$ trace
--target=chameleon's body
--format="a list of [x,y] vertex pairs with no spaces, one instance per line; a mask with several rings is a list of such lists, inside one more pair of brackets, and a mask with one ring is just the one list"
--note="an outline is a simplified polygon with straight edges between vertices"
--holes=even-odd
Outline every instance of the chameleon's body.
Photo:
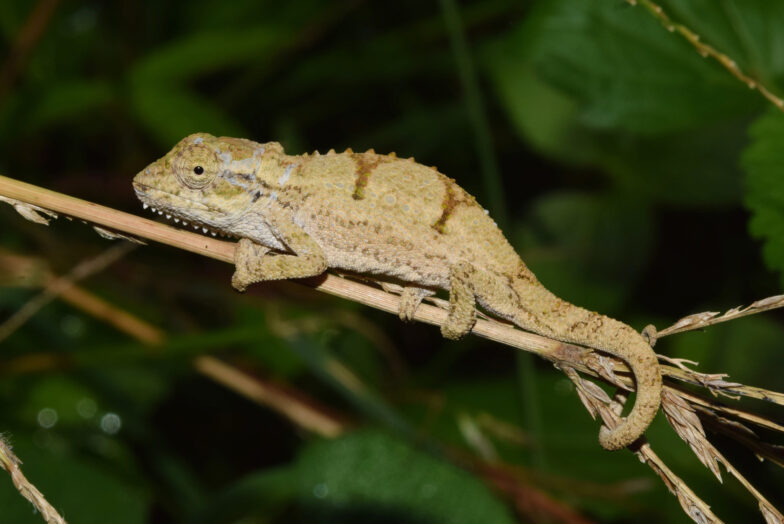
[[641,436],[660,408],[661,378],[656,355],[641,336],[625,324],[567,303],[546,290],[521,260],[492,219],[472,196],[436,170],[396,156],[351,152],[288,156],[277,142],[259,144],[245,139],[217,138],[203,133],[184,138],[173,150],[138,174],[133,185],[142,203],[209,230],[239,237],[233,286],[242,291],[251,283],[267,280],[310,277],[333,268],[396,279],[404,284],[400,316],[411,319],[422,298],[441,288],[450,292],[450,309],[441,333],[452,339],[468,334],[475,321],[475,303],[524,329],[563,341],[585,345],[617,356],[626,361],[634,373],[638,392],[634,408],[618,427],[600,431],[600,443],[609,450],[625,447]]

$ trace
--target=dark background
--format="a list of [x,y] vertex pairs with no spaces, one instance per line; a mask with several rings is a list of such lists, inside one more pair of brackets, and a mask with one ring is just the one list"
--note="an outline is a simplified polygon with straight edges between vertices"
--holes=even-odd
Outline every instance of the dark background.
[[[362,0],[106,2],[3,0],[0,4],[0,174],[141,215],[130,184],[132,176],[192,131],[281,142],[288,153],[367,148],[412,157],[454,178],[488,208],[540,280],[561,297],[643,328],[648,322],[663,328],[687,313],[732,308],[780,292],[779,270],[784,268],[783,115],[769,102],[659,23],[648,11],[619,0],[370,2]],[[604,453],[596,442],[597,430],[566,377],[547,363],[478,338],[447,343],[432,326],[401,324],[396,317],[290,285],[260,285],[239,296],[229,286],[231,267],[165,246],[140,247],[81,284],[87,290],[164,331],[169,341],[155,351],[74,306],[55,300],[0,344],[0,427],[24,463],[25,472],[70,522],[443,522],[578,521],[574,515],[601,522],[688,521],[677,501],[651,471],[628,452]],[[668,0],[661,7],[777,94],[784,85],[784,5],[762,1]],[[730,373],[730,380],[781,391],[783,318],[773,312],[662,340],[656,351],[701,362],[701,371]],[[61,274],[111,246],[78,221],[58,220],[46,228],[29,223],[4,205],[0,209],[0,256],[23,255]],[[193,358],[208,353],[264,382],[278,384],[349,424],[338,439],[320,437],[196,372]],[[659,416],[648,434],[655,451],[727,522],[762,521],[753,498],[728,474],[720,485]],[[716,438],[717,444],[774,504],[783,507],[781,471],[730,442]],[[16,312],[39,291],[0,274],[0,323]],[[0,474],[0,521],[42,521]],[[761,402],[736,403],[781,421],[781,411]],[[337,362],[363,383],[362,388],[334,371]]]

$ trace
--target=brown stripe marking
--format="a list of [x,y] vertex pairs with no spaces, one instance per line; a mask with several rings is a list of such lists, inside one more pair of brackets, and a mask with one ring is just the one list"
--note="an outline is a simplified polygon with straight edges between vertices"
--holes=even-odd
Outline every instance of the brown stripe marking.
[[[439,234],[444,234],[446,222],[453,215],[456,208],[461,204],[470,203],[464,197],[465,193],[456,185],[455,181],[442,175],[442,180],[444,184],[445,192],[445,196],[442,205],[442,213],[440,217],[432,226]],[[458,193],[463,193],[462,195]]]
[[365,196],[365,188],[368,183],[370,175],[375,168],[376,168],[383,158],[382,156],[371,152],[363,153],[351,154],[356,164],[356,178],[354,190],[352,196],[356,200],[362,200]]

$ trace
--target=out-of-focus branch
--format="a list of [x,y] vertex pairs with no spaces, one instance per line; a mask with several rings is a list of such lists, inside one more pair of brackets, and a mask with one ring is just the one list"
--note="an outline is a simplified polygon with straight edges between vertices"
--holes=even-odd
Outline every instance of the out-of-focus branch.
[[[40,296],[46,296],[49,301],[58,297],[84,312],[113,326],[120,331],[153,348],[163,343],[166,337],[163,331],[75,285],[74,275],[86,275],[104,267],[109,252],[79,265],[66,277],[57,277],[41,267],[45,265],[32,259],[0,252],[0,268],[8,268],[11,275],[17,274],[16,281],[31,285],[43,285],[47,287]],[[200,356],[194,359],[194,366],[202,374],[255,402],[270,407],[304,429],[326,437],[333,437],[342,432],[345,424],[316,406],[314,401],[299,393],[253,376],[210,356]],[[40,308],[31,309],[26,305],[11,317],[14,327],[18,327]],[[26,361],[27,365],[38,371],[58,365],[58,360],[34,358],[32,362]],[[25,268],[39,268],[38,282],[27,277],[21,278]],[[126,249],[129,244],[122,244],[111,250]],[[3,331],[6,323],[0,326],[0,335]],[[24,311],[30,311],[23,316],[19,313]]]
[[74,267],[68,275],[62,278],[55,278],[50,275],[42,292],[30,300],[12,316],[0,325],[0,343],[4,340],[32,317],[43,307],[62,294],[67,293],[74,283],[86,278],[102,270],[121,258],[133,248],[133,244],[123,243],[112,247],[95,257],[86,260]]
[[43,34],[60,0],[39,0],[18,34],[4,64],[0,70],[0,104],[2,103],[25,64],[32,50]]

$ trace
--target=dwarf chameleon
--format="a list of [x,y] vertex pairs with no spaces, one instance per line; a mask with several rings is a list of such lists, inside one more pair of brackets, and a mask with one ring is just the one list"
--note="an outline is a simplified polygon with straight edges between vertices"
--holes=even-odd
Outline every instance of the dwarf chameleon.
[[263,143],[199,133],[184,138],[170,152],[138,173],[132,185],[143,204],[205,231],[239,237],[232,286],[241,291],[254,282],[315,276],[331,268],[394,280],[405,285],[400,304],[400,317],[409,320],[422,300],[439,289],[449,291],[448,316],[440,331],[451,340],[467,335],[475,324],[477,303],[488,312],[529,331],[569,343],[580,344],[622,358],[632,370],[637,386],[636,402],[627,417],[614,429],[601,428],[599,443],[609,451],[626,447],[642,435],[656,414],[660,404],[662,381],[657,357],[641,335],[623,323],[563,301],[543,287],[507,241],[500,229],[475,199],[444,174],[413,161],[371,151],[288,156],[278,142]]

